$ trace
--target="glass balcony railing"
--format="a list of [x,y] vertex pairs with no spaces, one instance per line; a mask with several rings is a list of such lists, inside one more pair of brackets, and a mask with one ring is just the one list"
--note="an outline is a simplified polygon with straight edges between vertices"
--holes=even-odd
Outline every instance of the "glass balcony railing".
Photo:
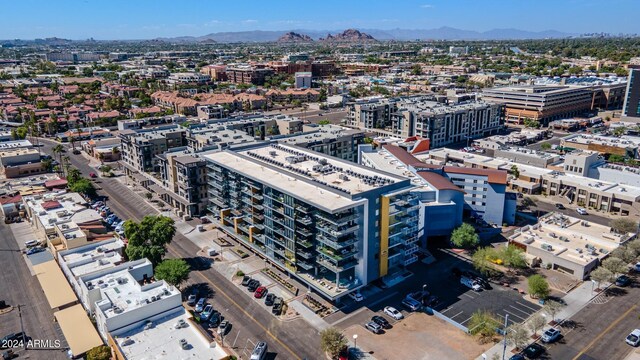
[[319,242],[328,246],[336,250],[339,250],[346,247],[354,244],[358,240],[354,237],[352,237],[340,242],[332,240],[322,235],[319,235],[315,237]]
[[322,213],[316,213],[315,216],[320,219],[329,223],[335,226],[342,226],[358,218],[358,215],[354,213],[345,215],[329,215]]

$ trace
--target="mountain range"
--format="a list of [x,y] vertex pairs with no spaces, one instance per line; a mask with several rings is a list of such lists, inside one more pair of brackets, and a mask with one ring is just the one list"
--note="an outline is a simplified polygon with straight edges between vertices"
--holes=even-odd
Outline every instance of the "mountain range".
[[[482,32],[470,30],[466,30],[449,27],[441,27],[433,29],[391,29],[387,30],[373,29],[360,29],[358,30],[369,35],[377,40],[397,40],[401,41],[414,40],[508,40],[531,39],[563,38],[579,35],[552,30],[548,30],[536,32],[510,28],[506,29],[494,29]],[[287,33],[292,32],[302,35],[306,35],[315,40],[325,37],[329,34],[339,32],[326,30],[302,30],[278,31],[268,31],[264,30],[212,33],[201,36],[187,36],[171,38],[160,38],[156,39],[171,42],[201,42],[205,40],[211,40],[224,43],[235,42],[274,42]]]

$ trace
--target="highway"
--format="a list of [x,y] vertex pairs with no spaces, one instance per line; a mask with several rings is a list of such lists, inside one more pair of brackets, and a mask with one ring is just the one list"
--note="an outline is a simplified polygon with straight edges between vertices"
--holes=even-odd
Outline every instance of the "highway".
[[[298,319],[285,322],[278,320],[244,292],[215,270],[206,265],[196,254],[200,249],[188,239],[178,232],[168,247],[167,257],[185,259],[192,267],[189,284],[205,284],[212,290],[213,296],[209,302],[230,321],[233,327],[230,333],[225,338],[227,343],[235,341],[236,351],[241,354],[246,344],[267,341],[271,359],[318,359],[324,356],[320,349],[318,332],[302,319]],[[141,220],[145,215],[158,215],[157,211],[125,185],[115,178],[100,178],[99,194],[108,197],[107,204],[121,219]],[[96,170],[88,166],[88,161],[80,155],[72,155],[69,151],[70,162],[86,176]],[[45,153],[50,153],[54,142],[47,140],[43,140]]]

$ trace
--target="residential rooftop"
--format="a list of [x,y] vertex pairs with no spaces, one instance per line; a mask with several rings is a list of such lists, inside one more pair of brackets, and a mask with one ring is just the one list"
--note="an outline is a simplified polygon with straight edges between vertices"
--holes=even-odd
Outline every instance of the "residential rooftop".
[[590,178],[577,175],[560,173],[556,171],[545,176],[561,181],[564,185],[572,185],[578,187],[586,187],[591,188],[592,191],[597,191],[603,194],[608,194],[613,195],[617,198],[623,198],[635,202],[640,200],[640,188],[633,186]]
[[562,138],[562,141],[569,143],[583,144],[585,145],[590,144],[594,144],[618,147],[636,147],[640,146],[640,137],[632,136],[627,135],[619,137],[599,135],[581,134],[575,134]]
[[68,250],[60,251],[57,255],[62,268],[68,268],[72,275],[76,278],[102,270],[111,268],[124,261],[121,254],[124,244],[121,239],[114,239],[102,241],[95,243]]

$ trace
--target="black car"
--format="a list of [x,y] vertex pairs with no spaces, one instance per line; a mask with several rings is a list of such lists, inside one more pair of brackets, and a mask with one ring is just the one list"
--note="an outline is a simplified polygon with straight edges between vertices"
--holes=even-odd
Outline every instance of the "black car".
[[474,279],[484,290],[488,290],[492,289],[492,288],[489,282],[483,278],[481,277],[475,277]]
[[276,295],[272,293],[268,293],[265,298],[265,305],[270,306],[272,306],[276,298]]
[[560,203],[556,203],[555,206],[558,209],[562,210],[566,209],[564,205]]
[[259,281],[254,279],[250,281],[247,287],[248,291],[253,292],[261,285]]
[[525,360],[525,357],[521,354],[516,354],[512,356],[508,359],[511,360]]
[[379,325],[383,328],[385,329],[390,327],[390,324],[384,317],[376,315],[371,318],[371,321]]
[[214,311],[211,316],[209,320],[210,326],[215,328],[216,327],[218,326],[221,320],[221,315],[219,312],[215,311]]
[[75,149],[71,152],[75,155],[77,155],[81,154],[81,151],[77,149]]
[[545,352],[545,348],[541,345],[536,343],[532,343],[523,350],[522,353],[527,359],[535,359],[539,357]]
[[440,299],[436,296],[435,295],[431,295],[425,302],[425,305],[432,308],[436,306],[440,303]]
[[620,287],[624,287],[628,286],[631,282],[631,280],[628,276],[624,275],[621,275],[616,279],[615,284]]
[[22,332],[18,332],[20,333],[15,333],[9,334],[4,337],[0,340],[0,347],[1,349],[13,347],[22,347],[22,344],[23,340],[28,339],[24,333]]
[[241,284],[243,286],[248,286],[249,284],[252,280],[252,278],[248,276],[244,276]]

